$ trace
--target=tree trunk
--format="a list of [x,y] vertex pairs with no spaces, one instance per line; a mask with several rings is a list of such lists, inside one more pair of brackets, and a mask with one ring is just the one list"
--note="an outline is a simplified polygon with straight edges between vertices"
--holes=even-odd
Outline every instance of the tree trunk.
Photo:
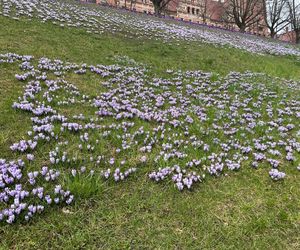
[[246,29],[246,25],[244,24],[240,24],[240,27],[239,25],[240,32],[244,33]]
[[158,3],[154,1],[153,3],[155,15],[159,16],[160,14],[160,7],[159,3]]
[[273,38],[275,37],[276,33],[274,30],[270,29],[270,37]]
[[295,44],[300,44],[300,30],[296,30],[298,31],[295,31],[295,34],[296,38],[295,36],[296,40],[295,42],[297,43]]

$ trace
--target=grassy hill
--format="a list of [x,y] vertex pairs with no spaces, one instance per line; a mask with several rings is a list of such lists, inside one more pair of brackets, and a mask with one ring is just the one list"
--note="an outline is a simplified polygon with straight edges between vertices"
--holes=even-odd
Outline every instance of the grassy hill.
[[[149,167],[156,163],[150,161],[137,176],[129,179],[123,183],[106,182],[87,178],[77,180],[66,178],[63,182],[75,195],[74,203],[69,206],[53,206],[42,215],[34,218],[27,224],[23,221],[10,225],[3,224],[0,229],[1,235],[0,248],[7,249],[84,249],[210,249],[300,249],[300,215],[299,172],[294,168],[285,167],[288,177],[282,182],[273,182],[268,175],[269,168],[262,167],[254,170],[246,166],[237,171],[232,171],[219,177],[210,177],[202,184],[190,191],[179,192],[174,186],[163,183],[154,184],[147,178]],[[0,54],[10,52],[22,55],[33,55],[36,59],[43,57],[77,63],[98,64],[112,64],[116,62],[116,56],[126,56],[147,66],[149,77],[167,77],[166,69],[187,71],[198,70],[212,73],[209,79],[216,81],[233,71],[240,72],[251,71],[270,75],[257,81],[267,81],[268,86],[274,84],[274,91],[287,91],[289,97],[299,101],[299,92],[288,91],[286,86],[277,87],[279,78],[300,80],[300,60],[295,56],[260,55],[235,48],[195,42],[177,41],[176,45],[158,40],[129,38],[123,35],[106,33],[100,34],[87,33],[83,28],[60,27],[49,22],[41,23],[37,18],[16,20],[0,16]],[[0,64],[0,140],[1,158],[12,159],[20,156],[12,151],[8,147],[25,136],[31,125],[30,117],[26,113],[13,110],[11,106],[23,92],[23,86],[15,79],[16,65]],[[81,77],[73,74],[66,78],[86,94],[96,95],[100,82],[94,75],[89,73]],[[36,169],[47,162],[49,150],[56,144],[44,144],[35,154],[36,159],[29,168]],[[79,105],[72,110],[61,108],[65,114],[74,114],[85,113],[85,108]],[[137,155],[133,154],[128,163],[134,165]],[[137,121],[137,125],[148,125]],[[299,153],[295,165],[299,163]],[[148,158],[155,157],[155,152]]]
[[104,34],[104,35],[90,34],[81,29],[62,28],[48,23],[41,23],[36,20],[30,21],[16,21],[1,17],[1,22],[4,28],[1,31],[1,37],[6,39],[1,39],[1,52],[12,51],[16,53],[27,54],[33,54],[38,57],[44,56],[77,62],[96,63],[111,63],[114,55],[125,55],[139,62],[145,63],[152,67],[157,72],[163,72],[168,68],[187,70],[194,70],[199,69],[224,75],[232,71],[238,71],[240,72],[249,71],[266,73],[273,76],[282,77],[289,79],[299,79],[300,76],[299,69],[300,60],[292,56],[279,56],[265,55],[263,56],[246,52],[241,50],[227,47],[216,47],[212,45],[180,42],[180,45],[168,44],[162,42],[145,39],[141,41],[119,35]]

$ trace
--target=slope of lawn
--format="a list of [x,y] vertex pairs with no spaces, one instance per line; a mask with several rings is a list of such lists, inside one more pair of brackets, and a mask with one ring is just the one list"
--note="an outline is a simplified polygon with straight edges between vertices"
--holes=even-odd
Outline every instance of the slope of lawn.
[[180,46],[169,45],[160,41],[138,40],[130,39],[120,35],[105,35],[87,34],[85,30],[75,29],[61,28],[48,23],[40,23],[36,21],[15,21],[0,16],[1,27],[0,32],[1,37],[0,44],[0,52],[6,52],[10,51],[21,54],[29,54],[37,57],[46,56],[50,58],[59,58],[66,61],[92,63],[111,63],[114,55],[124,55],[153,67],[155,72],[163,72],[169,68],[185,70],[194,70],[199,69],[224,75],[232,71],[244,72],[245,71],[262,72],[274,76],[295,79],[300,79],[300,74],[299,70],[300,60],[290,56],[285,57],[266,55],[262,56],[245,52],[237,49],[217,47],[205,44],[199,45],[181,42]]
[[[239,171],[217,178],[210,178],[193,190],[181,193],[171,185],[150,183],[146,176],[129,180],[123,183],[90,183],[88,179],[77,183],[66,183],[76,196],[75,202],[71,206],[54,208],[26,223],[18,223],[11,225],[0,225],[0,248],[7,249],[175,249],[300,249],[300,190],[299,172],[290,170],[287,178],[281,182],[272,182],[265,169],[252,170],[245,167]],[[127,56],[151,67],[151,73],[161,75],[168,69],[199,70],[225,75],[232,71],[242,72],[246,71],[261,72],[271,76],[292,79],[300,79],[300,64],[299,59],[289,56],[282,57],[269,55],[261,56],[230,48],[222,48],[209,45],[184,44],[182,41],[177,47],[156,41],[137,41],[120,36],[89,34],[82,30],[70,28],[61,28],[48,23],[43,24],[36,21],[14,21],[0,16],[0,54],[9,52],[32,55],[37,58],[45,56],[50,58],[79,63],[98,64],[109,64],[114,62],[116,56]],[[15,70],[13,65],[0,66],[0,158],[14,158],[8,146],[18,140],[25,134],[31,123],[29,117],[25,113],[15,111],[10,107],[22,92],[22,87],[14,78]],[[84,79],[85,90],[92,92],[96,84],[93,76],[87,74]],[[38,157],[31,168],[37,167],[44,163]],[[45,147],[39,150],[40,155],[49,148]],[[75,77],[73,82],[82,87]]]

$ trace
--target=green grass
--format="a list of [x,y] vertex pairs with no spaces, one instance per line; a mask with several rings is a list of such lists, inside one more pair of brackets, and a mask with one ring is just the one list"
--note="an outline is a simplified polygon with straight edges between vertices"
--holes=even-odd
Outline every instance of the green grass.
[[[0,248],[7,249],[166,249],[300,249],[300,186],[298,170],[287,170],[288,176],[283,182],[275,183],[270,180],[266,169],[253,170],[246,167],[240,171],[231,173],[226,177],[208,179],[203,185],[199,185],[191,192],[179,193],[172,185],[151,183],[144,175],[138,179],[130,179],[123,183],[100,182],[97,178],[78,180],[65,179],[65,183],[76,195],[77,199],[72,206],[65,208],[59,207],[48,210],[44,215],[35,217],[29,224],[18,224],[0,227]],[[60,28],[51,24],[42,24],[35,21],[15,21],[0,17],[0,53],[9,52],[33,55],[37,58],[43,56],[76,62],[84,62],[93,64],[114,62],[114,55],[124,55],[151,66],[153,73],[163,74],[164,70],[170,68],[188,70],[199,69],[217,74],[224,75],[231,71],[243,71],[248,70],[266,73],[273,76],[300,79],[300,63],[293,57],[259,56],[229,48],[218,48],[208,45],[180,44],[180,46],[172,46],[152,41],[135,41],[118,36],[86,34],[83,30]],[[1,157],[14,157],[7,147],[25,134],[31,124],[28,116],[21,112],[16,112],[11,109],[11,105],[22,91],[22,86],[14,78],[15,65],[2,66],[0,68],[0,143]],[[81,85],[74,75],[73,80],[78,87],[92,93],[98,82],[91,76],[87,74],[84,79],[85,85]],[[42,147],[41,156],[31,168],[39,167],[44,160]]]

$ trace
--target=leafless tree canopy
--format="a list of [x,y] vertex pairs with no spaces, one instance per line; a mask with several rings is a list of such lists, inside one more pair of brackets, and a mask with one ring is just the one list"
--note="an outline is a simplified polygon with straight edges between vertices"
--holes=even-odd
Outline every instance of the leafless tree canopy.
[[263,16],[265,11],[264,7],[265,7],[263,0],[228,0],[228,2],[226,8],[227,19],[232,21],[239,27],[240,31],[244,32],[245,31],[247,27],[249,27],[254,24],[260,22]]
[[292,29],[295,33],[295,37],[296,43],[300,43],[300,1],[292,0],[287,0],[288,13],[289,21],[290,24]]
[[265,8],[265,12],[264,19],[265,17],[265,22],[270,31],[270,36],[273,38],[279,32],[283,29],[288,25],[288,14],[286,6],[287,4],[287,0],[266,0],[265,2],[264,0]]

